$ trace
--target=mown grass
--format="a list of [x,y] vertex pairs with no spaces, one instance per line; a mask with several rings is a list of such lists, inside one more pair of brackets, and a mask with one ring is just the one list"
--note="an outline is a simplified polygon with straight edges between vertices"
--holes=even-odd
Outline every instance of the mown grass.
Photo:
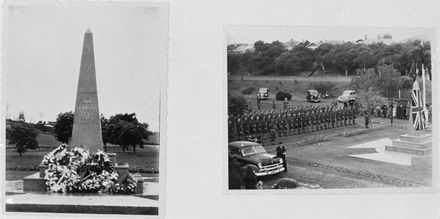
[[[112,152],[117,153],[116,158],[117,162],[127,162],[130,166],[130,171],[140,172],[147,173],[153,173],[158,172],[159,164],[159,146],[146,146],[143,148],[137,148],[135,155],[132,151],[126,152],[121,152],[120,148],[113,147],[109,147],[107,152]],[[37,171],[40,163],[42,159],[47,153],[51,151],[49,148],[44,150],[40,149],[41,150],[29,150],[21,156],[13,150],[6,150],[6,170],[34,171]]]

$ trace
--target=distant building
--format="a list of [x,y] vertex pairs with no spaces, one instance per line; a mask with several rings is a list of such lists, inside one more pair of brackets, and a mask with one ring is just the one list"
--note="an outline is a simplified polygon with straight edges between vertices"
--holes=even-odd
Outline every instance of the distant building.
[[367,44],[365,45],[376,43],[382,43],[386,45],[390,45],[395,43],[397,42],[392,39],[392,35],[390,34],[381,34],[377,35],[377,39],[370,39],[366,36],[368,35],[364,35],[364,39],[359,39],[354,42],[361,44]]
[[285,47],[289,50],[291,50],[296,46],[302,42],[292,39],[288,41],[284,43],[283,43]]
[[254,51],[254,47],[253,44],[237,43],[239,44],[232,44],[228,45],[227,50],[229,52],[242,53],[246,53],[244,52],[250,51],[250,52]]

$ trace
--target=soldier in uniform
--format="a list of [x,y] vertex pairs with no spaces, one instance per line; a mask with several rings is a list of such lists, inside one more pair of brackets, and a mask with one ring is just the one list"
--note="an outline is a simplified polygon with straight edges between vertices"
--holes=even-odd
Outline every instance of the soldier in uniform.
[[348,111],[348,125],[353,125],[353,117],[352,119],[353,116],[354,108],[350,108]]
[[330,112],[330,119],[332,124],[332,128],[335,128],[336,116],[336,112],[332,109]]
[[290,136],[294,135],[295,129],[294,115],[291,115],[289,118],[289,134]]
[[345,126],[347,126],[348,114],[348,109],[347,108],[343,110],[344,125]]
[[284,104],[283,102],[284,108],[284,110],[287,110],[288,104],[288,99],[286,98],[284,98]]
[[304,117],[305,115],[301,113],[299,117],[300,131],[300,133],[305,133],[305,119]]
[[271,135],[271,142],[274,142],[276,137],[276,130],[277,126],[276,121],[274,118],[271,123],[270,131]]
[[260,97],[257,96],[257,107],[259,111],[261,108],[261,101]]
[[282,116],[281,118],[281,114],[282,113],[278,114],[278,137],[282,137],[282,136],[284,129],[284,124]]
[[353,114],[352,118],[353,122],[351,123],[356,124],[356,120],[357,116],[358,112],[357,114],[358,110],[356,109],[353,110]]
[[284,136],[288,136],[289,128],[289,122],[290,118],[289,117],[285,117],[283,123],[284,121]]

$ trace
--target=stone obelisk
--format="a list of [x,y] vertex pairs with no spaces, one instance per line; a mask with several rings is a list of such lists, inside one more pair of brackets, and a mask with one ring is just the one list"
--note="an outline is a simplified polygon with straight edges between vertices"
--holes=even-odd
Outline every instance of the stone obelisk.
[[77,146],[81,146],[89,149],[90,153],[96,153],[97,150],[103,150],[103,146],[101,126],[98,103],[96,78],[93,43],[93,36],[91,30],[87,29],[84,38],[83,46],[80,69],[76,100],[74,116],[74,120],[71,140],[69,144],[69,149]]

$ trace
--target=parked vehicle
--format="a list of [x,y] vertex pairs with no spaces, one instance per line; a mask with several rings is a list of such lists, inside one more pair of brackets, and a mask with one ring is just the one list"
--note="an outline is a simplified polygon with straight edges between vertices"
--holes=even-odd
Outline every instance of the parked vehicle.
[[257,92],[257,98],[259,98],[261,100],[265,100],[269,99],[269,93],[268,88],[259,88],[259,90]]
[[283,166],[283,160],[275,155],[266,152],[266,151],[262,145],[254,142],[246,141],[237,141],[228,143],[229,156],[235,157],[240,164],[244,168],[251,167],[254,172],[256,176],[260,176],[271,175],[276,174],[285,170]]
[[353,90],[345,90],[342,95],[338,97],[338,102],[345,103],[347,103],[351,105],[356,101],[357,97],[357,95],[355,91]]
[[306,98],[308,102],[320,102],[319,97],[319,92],[316,90],[308,90],[307,93]]

